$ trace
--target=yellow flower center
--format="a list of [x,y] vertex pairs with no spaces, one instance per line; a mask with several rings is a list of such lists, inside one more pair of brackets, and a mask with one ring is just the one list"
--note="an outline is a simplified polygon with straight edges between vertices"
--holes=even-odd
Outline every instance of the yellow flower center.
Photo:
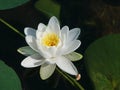
[[45,34],[42,38],[42,44],[46,46],[57,46],[59,42],[59,38],[57,34],[53,33],[49,33]]

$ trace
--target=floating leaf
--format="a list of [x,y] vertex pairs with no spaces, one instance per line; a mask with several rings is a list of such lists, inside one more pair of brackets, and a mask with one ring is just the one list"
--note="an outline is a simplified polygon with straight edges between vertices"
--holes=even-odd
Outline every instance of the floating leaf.
[[52,0],[40,0],[36,2],[35,7],[42,12],[50,17],[53,16],[57,16],[55,17],[59,18],[60,12],[60,5]]
[[30,0],[0,0],[0,10],[10,9],[21,5],[29,1]]
[[85,56],[84,56],[86,60],[85,61],[87,62],[85,63],[89,74],[91,79],[92,79],[93,82],[95,87],[95,90],[120,90],[120,61],[120,34],[111,34],[113,35],[109,35],[101,38],[97,40],[93,43],[87,48]]
[[17,51],[22,54],[26,56],[32,55],[36,53],[35,51],[28,46],[24,46],[24,47],[19,48]]
[[0,60],[0,90],[22,90],[20,81],[15,71],[4,63],[4,62]]
[[64,56],[72,61],[77,61],[81,59],[82,59],[83,56],[79,53],[75,52],[73,52]]

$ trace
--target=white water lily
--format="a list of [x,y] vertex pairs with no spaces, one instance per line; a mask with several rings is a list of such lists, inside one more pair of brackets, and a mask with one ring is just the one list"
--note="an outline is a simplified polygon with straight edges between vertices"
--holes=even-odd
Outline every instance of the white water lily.
[[[70,54],[76,50],[80,45],[81,44],[80,40],[77,40],[78,37],[80,33],[80,29],[78,28],[76,28],[69,30],[68,26],[64,26],[61,30],[60,27],[59,23],[57,19],[58,18],[54,17],[55,16],[51,17],[47,26],[42,23],[39,24],[37,30],[36,30],[32,28],[25,28],[24,33],[25,31],[26,38],[25,36],[26,41],[29,46],[26,47],[28,51],[25,51],[26,52],[21,54],[29,55],[28,57],[24,59],[21,63],[22,66],[28,68],[36,67],[41,65],[40,70],[40,75],[43,80],[49,78],[53,73],[57,65],[61,70],[62,70],[67,73],[77,76],[78,75],[78,71],[74,65],[71,61],[74,61],[69,58],[73,57],[68,54]],[[23,52],[25,52],[24,51],[20,51]]]

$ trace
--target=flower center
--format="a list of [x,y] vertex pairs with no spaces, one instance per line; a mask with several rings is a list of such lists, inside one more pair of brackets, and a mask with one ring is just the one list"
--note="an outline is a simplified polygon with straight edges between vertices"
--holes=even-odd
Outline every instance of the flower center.
[[59,38],[57,34],[53,33],[49,33],[45,34],[42,38],[42,44],[46,46],[57,46],[59,42]]

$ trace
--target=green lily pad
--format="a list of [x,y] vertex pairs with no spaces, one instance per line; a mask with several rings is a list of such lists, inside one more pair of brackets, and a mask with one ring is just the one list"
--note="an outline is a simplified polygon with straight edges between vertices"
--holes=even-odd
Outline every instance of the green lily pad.
[[59,18],[60,12],[60,5],[52,0],[38,0],[35,5],[36,8],[45,14],[50,17],[53,16],[57,16],[55,17]]
[[0,60],[0,90],[22,90],[20,81],[15,71],[4,63],[4,62]]
[[30,0],[0,0],[0,10],[10,9],[21,5],[29,1]]
[[111,35],[105,36],[97,40],[90,45],[87,49],[84,57],[86,62],[85,62],[88,73],[91,79],[92,80],[95,87],[95,90],[120,90],[120,34],[113,34]]

